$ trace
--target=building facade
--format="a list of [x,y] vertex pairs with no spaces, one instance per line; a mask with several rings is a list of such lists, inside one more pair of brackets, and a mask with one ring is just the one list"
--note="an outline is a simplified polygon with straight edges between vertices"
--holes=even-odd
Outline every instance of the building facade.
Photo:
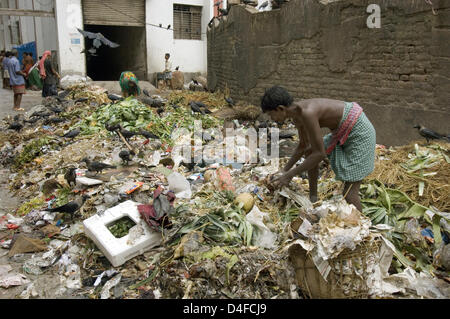
[[[109,81],[118,79],[122,71],[127,70],[135,72],[139,79],[153,81],[156,73],[164,70],[164,54],[170,52],[173,69],[178,66],[185,74],[194,73],[207,74],[207,51],[206,36],[207,26],[214,14],[214,3],[220,0],[105,0],[0,0],[1,19],[0,24],[0,49],[10,50],[14,46],[36,41],[37,56],[48,50],[55,52],[62,75],[74,74],[83,76],[87,75],[97,81]],[[121,45],[114,49],[102,45],[94,55],[89,52],[93,44],[93,40],[84,38],[77,29],[103,34],[106,38]],[[227,1],[223,0],[220,6],[225,8]]]
[[[63,75],[68,74],[88,75],[95,80],[102,81],[117,80],[123,70],[133,71],[141,79],[153,81],[156,73],[164,70],[164,53],[170,53],[173,68],[179,66],[181,71],[188,73],[196,73],[207,74],[207,55],[206,32],[208,23],[214,15],[214,0],[130,0],[126,1],[116,0],[57,0],[56,5],[56,14],[58,38],[58,49],[60,53],[60,67]],[[92,46],[92,40],[83,38],[76,28],[92,32],[99,32],[112,41],[120,44],[119,48],[114,49],[106,47],[100,47],[98,56],[80,52],[88,51]]]

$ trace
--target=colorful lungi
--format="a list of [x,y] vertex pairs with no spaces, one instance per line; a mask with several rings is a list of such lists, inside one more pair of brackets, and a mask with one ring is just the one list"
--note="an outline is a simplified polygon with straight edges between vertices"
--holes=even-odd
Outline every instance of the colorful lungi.
[[24,94],[26,93],[25,86],[26,85],[15,85],[17,86],[12,86],[14,94]]
[[[349,182],[356,182],[362,180],[374,170],[376,139],[376,133],[373,126],[358,104],[346,102],[344,113],[338,129],[334,132],[324,137],[324,144],[329,159],[337,180]],[[336,144],[333,149],[333,144]]]

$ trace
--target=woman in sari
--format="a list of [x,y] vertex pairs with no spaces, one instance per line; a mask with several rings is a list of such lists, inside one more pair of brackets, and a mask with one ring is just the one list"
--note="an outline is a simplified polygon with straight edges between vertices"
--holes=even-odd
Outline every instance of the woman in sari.
[[35,90],[35,91],[44,89],[43,88],[43,85],[42,80],[39,73],[39,61],[38,61],[30,68],[27,79],[31,90]]
[[30,70],[33,66],[34,65],[34,61],[32,57],[32,53],[24,52],[23,57],[24,57],[22,63],[23,61],[23,71],[26,75],[26,81],[27,87],[30,87],[29,80],[28,82],[28,77]]
[[129,71],[126,71],[121,74],[119,81],[120,87],[121,85],[122,94],[125,98],[130,96],[134,96],[136,97],[141,94],[141,90],[138,84],[139,82],[135,74]]
[[43,81],[42,97],[45,97],[57,95],[57,84],[60,77],[59,75],[53,67],[51,57],[51,51],[45,51],[39,64],[39,69],[41,77]]

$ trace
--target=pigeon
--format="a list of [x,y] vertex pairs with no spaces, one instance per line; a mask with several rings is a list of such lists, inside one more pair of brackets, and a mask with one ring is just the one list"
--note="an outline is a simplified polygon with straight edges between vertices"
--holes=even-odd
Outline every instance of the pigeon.
[[35,118],[31,118],[28,120],[24,120],[24,122],[32,124],[37,123],[35,122],[39,121],[39,118],[37,117],[33,117]]
[[16,130],[14,131],[18,132],[22,129],[24,125],[22,123],[18,122],[14,122],[7,128],[9,129]]
[[269,3],[270,2],[266,1],[262,3],[258,9],[262,9],[266,8],[269,4]]
[[162,24],[160,22],[159,27],[162,28]]
[[64,176],[64,177],[69,185],[70,187],[72,183],[75,184],[76,184],[76,168],[69,168],[66,172]]
[[205,113],[196,103],[191,101],[189,104],[191,108],[191,110],[195,113],[200,113],[204,115]]
[[199,82],[197,80],[193,79],[192,81],[193,81],[195,85],[199,85]]
[[94,55],[95,55],[97,49],[98,49],[103,45],[113,48],[116,48],[120,46],[120,45],[111,41],[106,38],[100,33],[95,33],[81,30],[77,28],[78,31],[85,37],[93,40],[93,46],[92,48],[88,50],[88,52]]
[[427,141],[428,144],[430,139],[433,140],[435,139],[440,140],[445,140],[450,141],[447,137],[436,132],[430,129],[424,127],[420,125],[413,126],[419,130],[419,134],[424,137]]
[[53,113],[51,112],[44,112],[46,113],[42,113],[40,116],[43,118],[47,118],[53,115]]
[[117,101],[122,101],[123,99],[123,97],[113,94],[108,94],[108,98],[112,101],[116,102]]
[[156,108],[160,108],[164,106],[165,104],[164,102],[160,100],[154,99],[152,103],[151,104],[152,107]]
[[51,106],[47,107],[53,112],[57,114],[59,114],[63,112],[63,110],[57,107]]
[[93,172],[100,173],[105,169],[114,169],[117,167],[115,166],[103,163],[92,161],[88,158],[84,158],[81,162],[85,162],[88,168],[88,171]]
[[168,31],[171,27],[170,23],[167,28]]
[[122,160],[124,164],[126,161],[126,165],[128,165],[128,162],[131,161],[130,157],[131,155],[135,155],[134,152],[131,151],[131,152],[127,150],[122,150],[119,154],[119,156]]
[[45,123],[46,125],[51,124],[61,123],[66,121],[67,120],[62,118],[56,117],[51,117],[53,118],[49,118]]
[[219,1],[215,3],[214,6],[218,6],[217,7],[221,5],[223,1]]
[[74,102],[77,103],[82,103],[88,101],[88,98],[84,97],[78,99]]
[[63,135],[63,137],[68,138],[74,139],[77,135],[78,136],[81,132],[80,128],[78,128],[73,130],[72,130],[67,133]]
[[200,108],[207,108],[207,105],[202,102],[198,102],[196,101],[193,103],[197,104]]
[[144,89],[143,91],[144,95],[147,95],[145,96],[151,97],[149,92],[147,91],[149,90]]
[[231,97],[225,97],[226,102],[230,105],[228,106],[235,106],[235,103]]
[[120,124],[118,124],[111,126],[107,123],[106,122],[105,127],[106,129],[111,132],[115,131],[119,129],[120,129]]
[[158,108],[157,111],[158,115],[162,116],[160,115],[164,113],[164,109],[162,108]]
[[52,112],[46,111],[38,111],[40,112],[35,112],[29,117],[48,117],[52,115]]
[[37,112],[33,112],[30,116],[30,118],[33,117],[41,117],[41,113],[42,114],[46,113],[46,111],[35,111]]
[[87,199],[90,198],[86,195],[83,195],[83,196],[62,206],[50,209],[45,210],[51,212],[58,212],[70,214],[73,216],[82,206]]
[[160,139],[160,137],[150,132],[143,130],[141,130],[137,133],[142,136],[143,136],[148,139]]

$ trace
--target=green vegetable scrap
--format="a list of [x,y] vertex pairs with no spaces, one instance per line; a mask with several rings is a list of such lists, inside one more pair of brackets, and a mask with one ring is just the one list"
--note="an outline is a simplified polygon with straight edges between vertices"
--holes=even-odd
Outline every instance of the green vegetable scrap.
[[[199,211],[206,209],[207,213],[201,216],[195,216],[188,221],[184,221],[182,226],[172,238],[171,241],[176,240],[185,234],[198,230],[202,231],[205,238],[211,242],[226,245],[235,246],[239,246],[243,245],[250,246],[252,242],[253,230],[253,226],[246,220],[245,215],[241,208],[233,204],[234,196],[233,192],[218,192],[209,195],[209,200],[205,201],[204,206],[199,207]],[[197,193],[197,196],[207,196],[210,194],[204,193]],[[217,202],[221,202],[221,206],[227,206],[217,209]]]
[[24,216],[31,212],[32,210],[40,208],[45,205],[45,200],[39,197],[36,197],[27,202],[20,206],[17,210],[17,215],[20,216]]
[[39,156],[43,154],[42,148],[47,145],[48,145],[50,141],[49,140],[48,138],[40,138],[34,140],[26,145],[21,153],[15,158],[14,162],[14,166],[15,168],[19,168],[23,165],[28,163],[32,161]]
[[121,219],[108,226],[108,230],[117,238],[121,238],[127,235],[128,234],[130,229],[135,226],[135,224],[130,218],[126,217],[125,217]]
[[56,200],[54,204],[54,207],[58,207],[67,204],[69,201],[70,195],[72,194],[72,190],[68,188],[62,188],[64,189],[59,189],[57,192]]
[[180,108],[175,110],[167,106],[168,111],[164,117],[160,117],[154,110],[132,97],[130,97],[120,102],[113,104],[109,104],[99,107],[94,113],[72,128],[81,127],[83,135],[89,135],[97,133],[104,130],[105,124],[113,125],[120,124],[127,130],[136,132],[142,129],[146,130],[160,137],[162,141],[172,145],[171,134],[175,128],[182,128],[193,129],[195,120],[201,120],[204,129],[218,127],[222,122],[214,117],[207,115],[201,117],[195,116],[187,109]]

